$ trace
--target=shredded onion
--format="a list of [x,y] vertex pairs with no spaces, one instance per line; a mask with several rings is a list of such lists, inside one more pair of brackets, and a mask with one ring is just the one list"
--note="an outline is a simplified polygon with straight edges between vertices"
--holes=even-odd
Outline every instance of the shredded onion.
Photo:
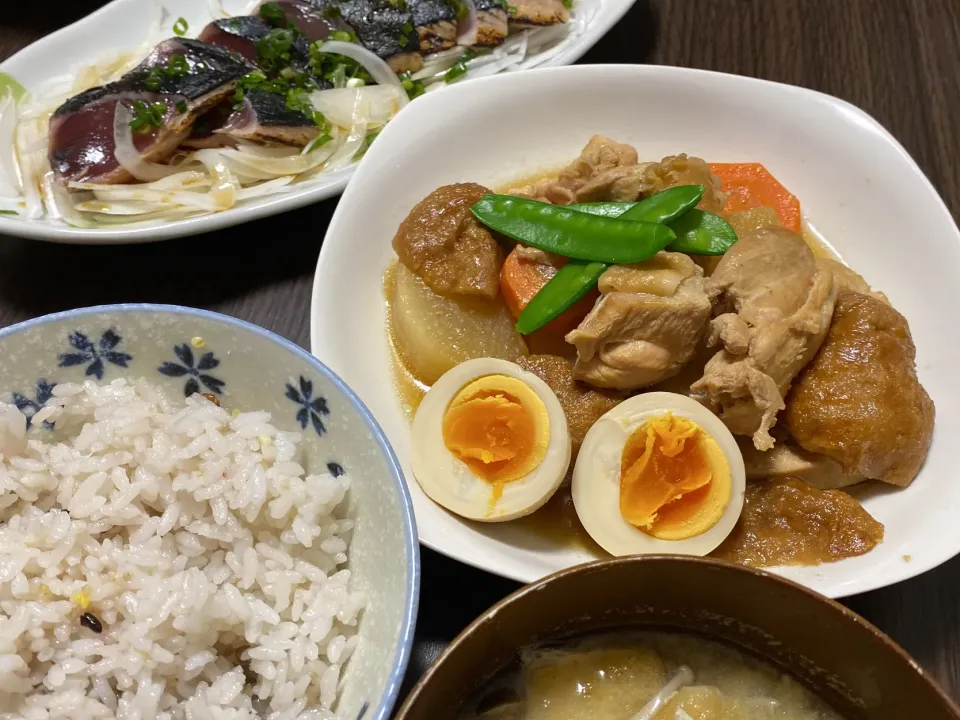
[[137,180],[150,182],[180,172],[179,168],[151,163],[143,160],[141,155],[135,146],[131,126],[134,116],[132,112],[121,102],[117,102],[114,117],[114,132],[115,156],[120,166],[132,175]]
[[339,127],[348,128],[360,121],[373,125],[384,125],[400,110],[400,95],[406,96],[405,90],[389,86],[377,85],[354,88],[333,89],[314,92],[311,96],[312,105],[331,122]]
[[386,86],[393,85],[401,90],[400,108],[407,103],[407,96],[398,77],[384,60],[360,45],[351,42],[331,41],[325,41],[320,46],[320,52],[342,55],[351,58],[360,64],[366,69],[377,84]]
[[324,167],[324,172],[333,172],[347,166],[362,146],[367,134],[367,127],[366,123],[360,122],[353,126],[342,145],[336,151]]
[[467,16],[464,21],[458,27],[457,44],[465,46],[471,46],[475,44],[477,40],[478,22],[477,11],[474,0],[459,0],[467,8]]
[[19,196],[22,192],[22,187],[19,179],[14,148],[14,138],[16,126],[16,103],[11,90],[0,101],[0,195],[9,196]]
[[630,720],[652,720],[667,703],[676,692],[694,681],[694,673],[688,666],[681,666],[675,676]]

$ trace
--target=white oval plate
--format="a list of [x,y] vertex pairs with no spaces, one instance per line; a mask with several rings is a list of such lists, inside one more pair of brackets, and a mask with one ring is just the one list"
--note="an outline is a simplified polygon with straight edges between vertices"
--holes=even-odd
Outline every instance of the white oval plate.
[[[172,23],[181,16],[189,23],[188,36],[196,36],[214,17],[210,4],[201,0],[114,0],[107,5],[83,19],[34,43],[0,64],[0,72],[8,74],[28,90],[47,80],[136,49],[149,37],[160,12],[166,12],[163,30],[172,37]],[[294,209],[332,197],[343,191],[354,172],[354,165],[321,177],[315,181],[286,193],[256,200],[223,212],[175,221],[160,221],[156,225],[126,229],[94,230],[74,228],[52,219],[29,220],[12,216],[0,216],[0,233],[43,240],[75,244],[140,243],[198,234],[231,226]],[[571,35],[554,47],[529,58],[521,65],[546,67],[570,64],[578,59],[598,41],[631,7],[635,0],[577,0],[578,12],[583,12],[584,26],[573,27]],[[250,0],[222,0],[220,4],[231,14],[243,14]]]
[[524,583],[592,558],[583,552],[552,545],[509,524],[483,526],[464,522],[431,503],[414,483],[409,461],[409,425],[392,386],[381,275],[395,256],[390,245],[398,225],[413,205],[440,185],[468,180],[494,186],[570,162],[594,133],[634,145],[644,160],[684,151],[714,161],[760,161],[800,198],[806,216],[852,266],[887,295],[909,321],[918,350],[918,375],[938,407],[935,438],[925,469],[907,490],[873,491],[863,504],[887,528],[884,542],[864,556],[816,567],[779,569],[778,573],[831,597],[851,595],[910,578],[960,553],[960,524],[956,520],[960,491],[951,439],[960,433],[960,411],[954,374],[960,362],[960,330],[954,313],[960,305],[960,233],[937,193],[905,150],[874,119],[843,101],[808,90],[748,78],[680,68],[641,66],[578,66],[483,79],[416,102],[380,135],[339,204],[320,253],[312,305],[312,351],[352,386],[382,424],[410,480],[421,541],[448,556]]

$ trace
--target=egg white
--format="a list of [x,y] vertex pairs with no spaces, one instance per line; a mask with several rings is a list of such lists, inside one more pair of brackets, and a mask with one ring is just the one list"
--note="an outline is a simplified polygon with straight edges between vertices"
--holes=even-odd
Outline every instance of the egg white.
[[[743,459],[734,437],[718,417],[692,398],[672,393],[654,392],[635,396],[618,405],[599,419],[590,429],[584,439],[573,474],[572,497],[579,519],[593,540],[608,552],[616,556],[643,554],[681,554],[702,556],[714,550],[732,531],[742,511],[746,483]],[[704,533],[684,540],[663,540],[644,533],[625,520],[620,512],[620,483],[621,463],[624,446],[632,433],[649,419],[663,415],[668,412],[694,422],[714,439],[727,459],[731,475],[731,498],[719,521]]]
[[[570,463],[571,445],[566,417],[558,399],[549,386],[537,376],[508,361],[489,358],[480,358],[464,362],[444,374],[426,394],[418,409],[411,428],[412,444],[412,466],[416,480],[430,498],[450,511],[469,519],[487,522],[503,522],[530,514],[547,502],[563,481]],[[549,439],[546,452],[540,464],[526,476],[505,484],[501,496],[491,510],[492,484],[474,474],[468,466],[446,448],[442,431],[444,415],[450,403],[463,387],[475,380],[490,375],[503,375],[513,377],[527,384],[545,405],[549,426]]]

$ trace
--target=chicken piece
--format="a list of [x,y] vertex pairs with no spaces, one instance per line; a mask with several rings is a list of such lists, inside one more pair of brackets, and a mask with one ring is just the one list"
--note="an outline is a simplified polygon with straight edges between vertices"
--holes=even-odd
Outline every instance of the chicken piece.
[[918,473],[926,457],[932,438],[935,411],[933,402],[916,377],[915,349],[906,319],[891,306],[865,294],[845,292],[838,298],[831,328],[818,355],[800,375],[788,399],[786,417],[787,427],[803,449],[833,457],[846,471],[899,486],[908,486]]
[[744,461],[747,480],[756,481],[772,478],[791,476],[799,479],[819,490],[838,489],[851,486],[866,480],[862,475],[845,472],[838,462],[827,456],[809,452],[797,446],[795,441],[789,438],[777,438],[776,446],[766,451],[760,451],[755,448],[750,440],[740,435],[737,440]]
[[575,461],[586,434],[599,418],[612,409],[622,401],[623,397],[613,392],[594,389],[575,381],[573,375],[573,365],[570,360],[552,355],[531,355],[517,359],[517,364],[541,378],[556,394],[566,417],[572,446],[571,462]]
[[565,205],[577,202],[577,191],[598,176],[612,169],[627,167],[637,167],[638,156],[635,149],[628,145],[620,144],[608,138],[599,135],[592,137],[577,159],[555,177],[551,177],[510,191],[512,195],[534,199],[559,205]]
[[869,295],[889,305],[889,300],[882,292],[874,291],[863,277],[847,266],[835,259],[824,259],[820,262],[830,268],[833,273],[838,295],[845,291],[854,292]]
[[604,201],[627,202],[635,201],[642,197],[649,188],[649,182],[646,175],[647,169],[654,163],[643,163],[612,168],[601,173],[581,187],[576,193],[576,202],[597,202]]
[[469,208],[491,191],[479,184],[465,183],[444,186],[436,190],[415,206],[401,224],[393,241],[393,247],[401,262],[420,277],[431,290],[444,297],[468,296],[494,298],[499,294],[499,275],[503,260],[501,249],[491,233],[474,218]]
[[594,308],[577,329],[567,334],[566,340],[577,347],[578,358],[574,367],[574,377],[597,387],[624,389],[636,389],[648,386],[677,374],[695,351],[706,327],[712,305],[705,291],[702,271],[687,255],[662,252],[647,261],[627,266],[613,266],[601,276],[598,285],[602,295]]
[[708,292],[719,299],[718,314],[711,323],[707,344],[722,344],[723,348],[707,362],[703,376],[691,386],[691,395],[717,413],[733,433],[752,436],[757,450],[769,450],[775,443],[769,431],[775,423],[777,413],[784,408],[784,398],[794,377],[815,355],[829,327],[835,300],[833,274],[819,263],[801,236],[784,228],[764,227],[741,238],[724,257],[711,277],[706,280]]
[[726,202],[726,194],[722,190],[722,182],[710,172],[709,167],[702,159],[681,154],[665,157],[661,162],[651,164],[645,171],[645,179],[644,196],[650,195],[675,186],[699,184],[705,186],[704,194],[698,206],[701,210],[717,214],[721,212]]

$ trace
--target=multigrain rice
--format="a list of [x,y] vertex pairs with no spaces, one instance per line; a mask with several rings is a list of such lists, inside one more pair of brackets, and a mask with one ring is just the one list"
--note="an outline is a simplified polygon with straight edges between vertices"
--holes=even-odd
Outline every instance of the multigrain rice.
[[[12,404],[0,406],[0,718],[88,718],[216,720],[252,718],[319,720],[332,717],[342,667],[357,645],[356,624],[364,601],[344,568],[352,523],[342,511],[348,476],[308,475],[298,461],[299,434],[276,431],[266,411],[234,414],[198,395],[173,403],[150,383],[117,381],[101,386],[94,383],[57,385],[52,400],[31,419],[33,430],[26,432],[26,418]],[[79,620],[87,612],[103,626],[99,634]]]

